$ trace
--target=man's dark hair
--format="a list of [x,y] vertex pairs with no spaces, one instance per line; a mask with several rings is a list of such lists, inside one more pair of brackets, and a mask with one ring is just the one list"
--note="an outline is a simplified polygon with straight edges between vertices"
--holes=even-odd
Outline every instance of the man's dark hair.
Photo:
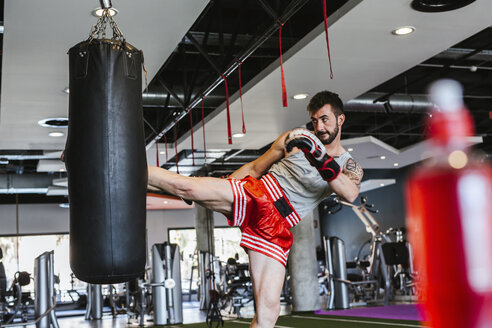
[[335,116],[338,117],[339,115],[344,113],[343,108],[343,103],[337,94],[329,91],[321,91],[314,95],[311,99],[307,107],[307,111],[311,114],[313,114],[325,105],[329,104],[332,108]]

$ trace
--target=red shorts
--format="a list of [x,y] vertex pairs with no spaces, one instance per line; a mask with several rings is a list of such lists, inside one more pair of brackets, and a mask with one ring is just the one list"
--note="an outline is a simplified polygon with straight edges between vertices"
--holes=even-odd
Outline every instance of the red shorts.
[[300,217],[293,208],[283,193],[277,182],[270,173],[258,180],[249,176],[241,180],[235,179],[230,179],[234,197],[232,218],[228,217],[228,222],[230,226],[236,226],[240,228],[242,232],[242,236],[240,245],[245,248],[259,252],[272,258],[286,266],[287,258],[293,240],[293,236],[289,229],[294,226],[300,221]]

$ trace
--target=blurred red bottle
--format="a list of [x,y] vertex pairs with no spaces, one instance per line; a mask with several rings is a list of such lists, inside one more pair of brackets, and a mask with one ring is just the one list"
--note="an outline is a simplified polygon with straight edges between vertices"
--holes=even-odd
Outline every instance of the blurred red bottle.
[[486,305],[487,300],[492,299],[492,169],[488,165],[470,160],[467,150],[467,136],[473,135],[473,127],[470,115],[463,104],[461,87],[457,82],[450,80],[441,80],[431,86],[431,98],[439,110],[432,110],[427,123],[432,153],[431,159],[416,169],[410,177],[406,185],[407,219],[410,239],[415,250],[415,258],[419,279],[422,301],[426,318],[432,328],[479,328],[492,327],[490,303]]

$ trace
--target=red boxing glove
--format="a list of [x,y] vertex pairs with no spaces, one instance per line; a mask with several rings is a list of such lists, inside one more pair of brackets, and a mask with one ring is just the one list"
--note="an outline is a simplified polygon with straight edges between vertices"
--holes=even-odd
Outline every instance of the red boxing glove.
[[324,146],[318,138],[308,130],[299,128],[291,131],[286,140],[286,149],[289,153],[294,146],[298,148],[304,153],[306,158],[312,166],[316,168],[324,180],[331,181],[335,179],[339,174],[341,170],[340,167],[333,157],[327,154]]

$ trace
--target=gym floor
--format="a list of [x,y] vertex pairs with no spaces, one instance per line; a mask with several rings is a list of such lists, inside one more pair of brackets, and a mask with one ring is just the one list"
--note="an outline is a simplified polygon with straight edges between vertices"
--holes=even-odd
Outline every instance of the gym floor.
[[[419,321],[395,320],[367,318],[336,316],[331,316],[308,314],[300,314],[296,315],[280,316],[275,327],[282,328],[329,328],[333,327],[340,328],[359,328],[368,327],[366,328],[379,327],[393,328],[402,327],[422,327]],[[235,320],[227,321],[224,326],[228,328],[243,328],[251,322],[251,320],[240,319],[242,320]],[[192,324],[180,326],[175,326],[178,327],[194,328],[204,327],[203,323],[199,324]]]
[[[340,328],[363,328],[382,327],[386,328],[409,327],[423,327],[422,323],[416,320],[407,320],[387,319],[377,318],[378,313],[389,312],[393,311],[392,307],[399,307],[397,306],[391,306],[387,307],[367,308],[361,308],[349,310],[333,311],[328,311],[321,314],[287,314],[286,308],[283,308],[280,316],[275,327],[280,328],[329,328],[333,327]],[[121,315],[114,318],[110,315],[106,313],[101,320],[91,321],[85,320],[83,316],[59,318],[58,323],[61,328],[70,327],[93,328],[109,328],[138,327],[138,323],[134,318],[129,321],[127,315]],[[196,328],[206,327],[205,321],[206,317],[206,312],[198,310],[199,302],[184,302],[183,315],[185,324],[166,326],[170,327]],[[224,327],[229,328],[247,328],[250,323],[253,312],[247,307],[241,312],[247,319],[236,319],[235,316],[228,318],[224,316]],[[158,327],[152,325],[151,317],[147,316],[145,323],[145,327]],[[347,313],[349,315],[333,315],[329,313],[343,314]],[[400,313],[396,317],[402,317],[402,313],[400,309]],[[416,317],[411,312],[409,317]],[[216,321],[212,327],[217,327]],[[26,327],[34,327],[34,325],[29,325]],[[408,314],[409,310],[405,310]]]
[[[280,328],[349,328],[366,328],[381,327],[388,328],[411,327],[423,327],[419,321],[403,320],[397,320],[370,318],[342,316],[332,316],[309,314],[296,314],[290,315],[280,316],[275,327]],[[102,320],[96,321],[87,321],[82,317],[62,318],[58,320],[60,328],[71,327],[86,327],[109,328],[138,327],[138,323],[135,321],[129,324],[125,316],[120,316],[115,318],[105,315]],[[226,319],[224,323],[224,327],[229,328],[247,328],[252,319]],[[203,322],[180,325],[172,325],[166,327],[201,328],[207,325]],[[146,327],[158,327],[154,326],[146,324]],[[213,327],[217,327],[217,323],[214,323]]]

